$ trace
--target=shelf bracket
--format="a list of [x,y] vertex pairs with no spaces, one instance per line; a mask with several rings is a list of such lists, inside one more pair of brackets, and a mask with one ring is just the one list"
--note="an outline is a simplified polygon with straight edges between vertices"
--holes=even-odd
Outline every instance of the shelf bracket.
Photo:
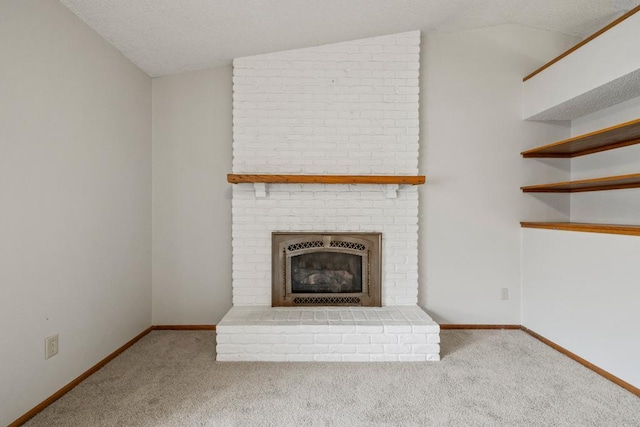
[[398,195],[399,185],[397,184],[387,184],[386,186],[385,193],[387,198],[390,199],[396,199]]
[[255,197],[258,198],[267,198],[266,183],[259,183],[257,182],[252,185],[254,185]]

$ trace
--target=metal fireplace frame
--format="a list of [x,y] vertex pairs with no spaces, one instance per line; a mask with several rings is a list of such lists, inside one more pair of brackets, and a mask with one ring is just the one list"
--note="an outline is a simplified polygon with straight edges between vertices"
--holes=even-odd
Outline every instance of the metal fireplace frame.
[[[362,306],[381,307],[381,293],[381,264],[382,233],[323,232],[272,232],[272,307],[301,306]],[[319,293],[292,293],[291,278],[289,274],[291,263],[291,257],[313,252],[327,252],[353,254],[362,257],[362,292],[344,293],[323,292]]]

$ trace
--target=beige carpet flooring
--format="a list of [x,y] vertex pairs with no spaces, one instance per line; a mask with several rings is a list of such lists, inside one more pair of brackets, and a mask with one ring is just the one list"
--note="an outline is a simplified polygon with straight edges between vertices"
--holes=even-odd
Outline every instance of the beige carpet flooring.
[[442,332],[442,361],[415,363],[275,363],[215,362],[215,333],[207,331],[154,331],[27,423],[29,427],[45,426],[364,426],[640,426],[640,399],[520,331],[494,331],[447,330]]

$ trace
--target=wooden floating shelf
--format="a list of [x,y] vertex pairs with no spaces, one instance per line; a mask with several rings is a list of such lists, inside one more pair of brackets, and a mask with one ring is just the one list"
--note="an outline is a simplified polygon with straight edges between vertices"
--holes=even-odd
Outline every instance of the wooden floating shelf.
[[526,158],[569,158],[632,145],[640,143],[640,119],[638,119],[614,126],[564,140],[522,152],[522,156]]
[[237,184],[242,183],[246,183],[301,184],[396,184],[421,185],[425,183],[425,176],[382,175],[287,175],[265,174],[228,174],[227,179],[229,183]]
[[584,223],[560,222],[521,222],[521,226],[524,228],[532,228],[558,230],[567,231],[590,232],[594,233],[615,234],[640,236],[640,225],[624,225],[606,224]]
[[614,190],[619,189],[636,188],[640,187],[640,174],[625,175],[582,180],[520,187],[524,193],[568,193],[594,191]]

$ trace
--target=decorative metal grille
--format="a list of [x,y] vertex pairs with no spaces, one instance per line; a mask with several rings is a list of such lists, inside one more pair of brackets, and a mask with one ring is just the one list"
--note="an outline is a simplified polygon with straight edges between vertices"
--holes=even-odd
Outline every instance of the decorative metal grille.
[[291,252],[292,251],[296,251],[304,249],[323,247],[323,242],[321,241],[307,241],[309,242],[304,242],[292,244],[288,246],[287,245],[287,250]]
[[[272,232],[272,307],[298,306],[381,306],[381,233],[335,232]],[[356,289],[344,289],[342,279],[352,279],[345,273],[356,276],[350,269],[344,269],[344,260],[340,257],[360,257],[361,259],[356,267],[361,276],[356,282],[362,285]],[[301,265],[302,257],[319,256],[319,265]],[[306,285],[312,286],[311,289],[302,289],[297,285],[300,278],[297,274],[312,273],[303,277]],[[340,261],[325,260],[328,255],[339,256]],[[336,288],[327,286],[332,284],[341,285]],[[295,275],[293,268],[297,268]],[[326,281],[327,277],[333,281]]]
[[350,305],[361,305],[361,299],[357,297],[293,297],[293,305],[343,305],[347,304]]
[[364,244],[345,241],[334,241],[332,240],[330,244],[331,247],[338,248],[352,249],[354,250],[363,251],[367,248]]

